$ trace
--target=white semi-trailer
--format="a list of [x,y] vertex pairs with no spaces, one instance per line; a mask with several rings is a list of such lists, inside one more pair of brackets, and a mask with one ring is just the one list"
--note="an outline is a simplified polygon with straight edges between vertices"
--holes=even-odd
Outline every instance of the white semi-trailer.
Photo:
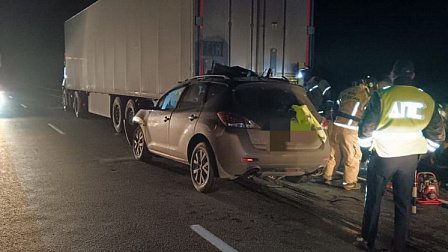
[[116,132],[123,131],[124,119],[132,118],[138,109],[152,105],[154,100],[181,81],[193,76],[204,74],[211,68],[213,62],[229,65],[237,65],[261,74],[270,68],[274,77],[279,76],[294,77],[302,66],[311,66],[312,54],[312,14],[313,0],[99,0],[67,21],[65,25],[65,56],[66,72],[62,87],[64,108],[73,109],[77,117],[84,117],[88,112],[111,118]]

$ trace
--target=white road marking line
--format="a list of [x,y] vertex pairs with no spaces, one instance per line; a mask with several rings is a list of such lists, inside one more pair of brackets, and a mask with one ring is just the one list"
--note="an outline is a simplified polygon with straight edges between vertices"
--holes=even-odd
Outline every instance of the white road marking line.
[[26,105],[22,104],[20,104],[22,107],[26,109],[28,107]]
[[8,97],[12,99],[14,97],[10,96]]
[[63,135],[67,134],[53,125],[49,123],[48,126],[49,126],[59,133],[59,134]]
[[233,248],[220,239],[204,228],[202,226],[198,225],[191,225],[190,228],[217,248],[221,251],[226,252],[239,252]]

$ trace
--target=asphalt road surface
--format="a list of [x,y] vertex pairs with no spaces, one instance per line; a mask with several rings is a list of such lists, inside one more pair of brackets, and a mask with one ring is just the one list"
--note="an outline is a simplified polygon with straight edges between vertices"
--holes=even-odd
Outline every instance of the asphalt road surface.
[[75,118],[73,113],[63,111],[58,91],[39,89],[22,89],[5,93],[0,112],[0,251],[260,251],[359,251],[352,244],[355,234],[345,231],[308,211],[294,207],[276,198],[261,194],[237,182],[220,180],[220,191],[209,194],[198,193],[191,184],[188,167],[157,157],[152,163],[142,163],[133,159],[132,151],[123,134],[115,133],[109,119],[95,116],[84,119]]

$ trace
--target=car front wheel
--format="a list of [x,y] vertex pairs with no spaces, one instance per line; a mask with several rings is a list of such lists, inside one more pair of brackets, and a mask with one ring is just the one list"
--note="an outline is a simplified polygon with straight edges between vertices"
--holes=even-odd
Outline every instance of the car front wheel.
[[151,155],[148,150],[146,144],[143,133],[142,129],[138,124],[134,131],[132,143],[133,148],[133,152],[135,159],[140,160],[138,161],[149,162],[151,159]]
[[192,182],[197,191],[204,193],[212,192],[217,189],[216,163],[214,155],[211,149],[208,145],[202,142],[197,144],[193,151],[190,162],[190,171]]

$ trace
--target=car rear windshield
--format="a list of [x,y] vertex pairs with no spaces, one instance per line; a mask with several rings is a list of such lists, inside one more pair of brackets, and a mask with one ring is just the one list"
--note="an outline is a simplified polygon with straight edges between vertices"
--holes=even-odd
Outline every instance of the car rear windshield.
[[250,83],[241,85],[236,88],[234,94],[234,100],[239,111],[247,113],[271,113],[288,112],[292,105],[302,105],[296,95],[300,93],[300,91],[294,89],[300,89],[300,87],[285,83],[274,82],[272,83]]

